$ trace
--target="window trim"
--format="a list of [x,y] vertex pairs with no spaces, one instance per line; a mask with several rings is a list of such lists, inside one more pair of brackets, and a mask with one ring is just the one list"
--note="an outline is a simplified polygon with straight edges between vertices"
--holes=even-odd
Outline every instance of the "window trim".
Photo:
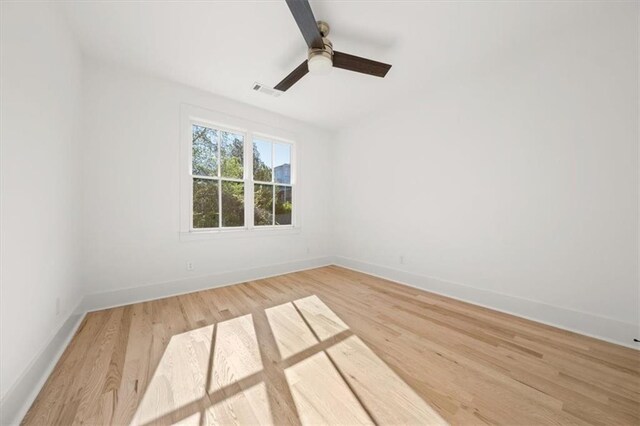
[[[261,123],[254,122],[192,105],[182,104],[180,110],[180,240],[200,240],[208,238],[289,235],[300,231],[300,201],[297,174],[298,163],[296,137],[293,133]],[[192,128],[193,124],[241,134],[245,137],[244,141],[243,178],[239,179],[216,177],[209,177],[219,182],[228,180],[244,183],[245,197],[245,226],[208,228],[193,228],[193,206],[192,141]],[[264,139],[269,142],[290,144],[291,150],[291,182],[288,186],[292,187],[292,225],[254,225],[254,184],[263,182],[253,180],[253,137]],[[274,187],[278,183],[273,182]]]

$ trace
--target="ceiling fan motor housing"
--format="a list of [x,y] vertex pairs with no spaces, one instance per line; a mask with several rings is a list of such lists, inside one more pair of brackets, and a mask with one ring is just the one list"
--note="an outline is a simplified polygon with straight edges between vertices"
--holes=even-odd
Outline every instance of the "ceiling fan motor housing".
[[333,56],[333,46],[331,41],[327,37],[329,33],[330,29],[329,25],[323,21],[317,21],[318,30],[322,36],[323,47],[322,49],[314,48],[309,48],[308,57],[310,61],[312,57],[319,56],[323,56],[331,60]]
[[326,57],[331,60],[333,56],[333,49],[332,44],[327,38],[323,38],[324,48],[320,49],[310,48],[308,52],[308,58],[310,59],[316,56],[322,56]]

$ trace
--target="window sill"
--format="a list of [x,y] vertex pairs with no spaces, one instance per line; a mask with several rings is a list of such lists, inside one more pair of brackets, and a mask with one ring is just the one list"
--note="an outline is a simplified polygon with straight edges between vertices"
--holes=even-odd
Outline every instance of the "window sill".
[[301,231],[300,227],[286,226],[288,227],[282,227],[254,228],[250,229],[244,228],[217,230],[189,231],[180,232],[180,241],[195,241],[202,240],[223,239],[271,237],[276,236],[287,236],[299,234]]

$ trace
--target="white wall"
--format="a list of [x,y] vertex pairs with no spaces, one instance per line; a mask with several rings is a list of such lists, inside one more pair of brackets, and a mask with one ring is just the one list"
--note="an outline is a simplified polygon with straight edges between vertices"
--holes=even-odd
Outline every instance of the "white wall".
[[[638,327],[638,93],[637,6],[631,3],[612,6],[607,13],[593,13],[587,4],[564,32],[451,73],[448,80],[426,94],[417,94],[344,131],[336,142],[330,133],[280,116],[190,88],[90,61],[84,65],[64,24],[48,4],[2,3],[2,22],[1,305],[1,394],[3,398],[73,310],[80,296],[164,283],[209,282],[208,277],[222,273],[340,255],[342,260],[351,259],[485,291],[605,318]],[[179,240],[179,131],[181,102],[280,127],[298,135],[301,232],[292,235],[198,241]],[[187,260],[195,263],[194,271],[186,271]],[[55,298],[60,298],[61,312],[56,314]],[[554,321],[534,312],[535,319]]]
[[[76,136],[80,113],[81,58],[63,20],[49,4],[1,3],[1,92],[1,227],[0,324],[1,394],[3,398],[51,339],[79,302],[81,207],[80,152]],[[60,298],[60,312],[56,315],[56,298]]]
[[[86,67],[84,101],[84,212],[84,275],[88,293],[104,292],[168,282],[176,282],[228,272],[327,256],[330,252],[329,241],[329,152],[331,135],[319,129],[249,106],[166,81],[115,69],[98,63],[88,63]],[[180,106],[182,102],[283,129],[297,135],[298,185],[301,232],[296,234],[245,238],[221,238],[202,241],[181,241],[179,237],[180,198],[179,187]],[[194,261],[194,271],[186,271],[186,261]]]
[[[638,19],[637,5],[629,3],[596,9],[584,3],[562,34],[550,34],[548,39],[507,52],[500,52],[483,62],[452,72],[449,80],[430,92],[415,96],[357,124],[341,133],[336,143],[335,198],[335,236],[337,253],[346,265],[377,265],[423,277],[437,278],[439,291],[454,293],[455,282],[472,289],[455,295],[473,295],[483,291],[542,303],[527,316],[554,323],[541,308],[546,305],[622,322],[629,330],[638,332]],[[617,335],[615,330],[586,329],[605,338]],[[502,308],[522,314],[514,304],[512,309],[508,303]]]

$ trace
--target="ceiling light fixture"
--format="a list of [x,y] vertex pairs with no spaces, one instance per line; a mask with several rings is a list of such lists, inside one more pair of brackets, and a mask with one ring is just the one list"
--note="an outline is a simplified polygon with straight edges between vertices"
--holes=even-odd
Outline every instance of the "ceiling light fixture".
[[333,66],[332,56],[330,52],[321,50],[317,51],[313,51],[309,53],[308,62],[308,68],[310,73],[318,75],[325,75],[329,73]]

